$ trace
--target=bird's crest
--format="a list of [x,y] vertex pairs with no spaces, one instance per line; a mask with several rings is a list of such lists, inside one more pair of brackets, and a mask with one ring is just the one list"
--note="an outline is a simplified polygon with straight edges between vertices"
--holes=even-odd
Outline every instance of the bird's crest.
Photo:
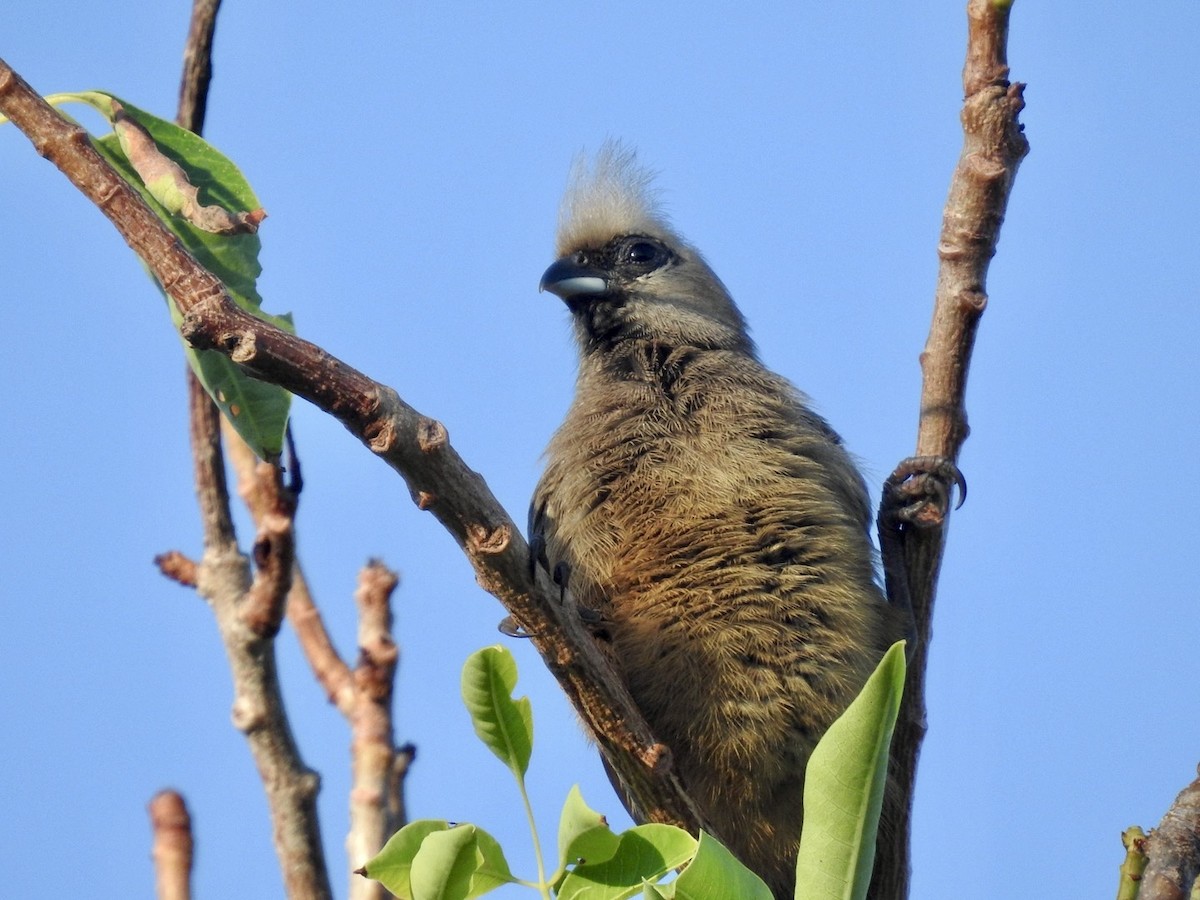
[[564,256],[581,247],[605,243],[616,235],[638,233],[657,235],[671,232],[669,222],[659,203],[658,191],[653,186],[654,173],[637,162],[635,151],[616,141],[605,141],[592,161],[584,153],[576,158],[560,210],[556,247],[558,256]]

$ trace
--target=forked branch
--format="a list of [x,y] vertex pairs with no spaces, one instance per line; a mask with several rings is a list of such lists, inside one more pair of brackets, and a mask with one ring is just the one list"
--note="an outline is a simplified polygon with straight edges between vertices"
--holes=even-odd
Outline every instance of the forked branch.
[[450,445],[445,427],[408,406],[392,389],[376,382],[311,343],[261,321],[238,308],[219,281],[189,255],[135,192],[94,150],[85,131],[61,118],[5,63],[0,60],[0,111],[31,139],[37,151],[56,165],[110,220],[176,302],[184,317],[181,333],[195,348],[221,351],[255,377],[281,386],[335,417],[404,478],[417,505],[433,513],[466,552],[480,584],[499,599],[525,631],[591,730],[614,768],[652,820],[675,823],[694,831],[702,822],[672,771],[669,754],[654,738],[619,679],[593,643],[583,623],[543,572],[533,579],[528,566],[528,548],[519,531],[478,474],[470,470]]

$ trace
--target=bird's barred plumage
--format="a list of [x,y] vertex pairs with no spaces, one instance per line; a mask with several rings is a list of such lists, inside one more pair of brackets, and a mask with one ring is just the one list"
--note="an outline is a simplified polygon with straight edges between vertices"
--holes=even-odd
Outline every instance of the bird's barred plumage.
[[868,491],[838,436],[794,387],[760,363],[738,308],[698,251],[677,234],[656,203],[649,175],[627,150],[608,144],[591,164],[577,166],[563,206],[557,245],[559,259],[547,270],[542,286],[564,298],[571,312],[581,357],[574,401],[547,451],[547,465],[531,505],[531,543],[542,565],[566,578],[659,740],[669,745],[684,783],[726,844],[769,883],[778,897],[791,897],[805,763],[817,739],[855,695],[885,649],[901,632],[876,582]]

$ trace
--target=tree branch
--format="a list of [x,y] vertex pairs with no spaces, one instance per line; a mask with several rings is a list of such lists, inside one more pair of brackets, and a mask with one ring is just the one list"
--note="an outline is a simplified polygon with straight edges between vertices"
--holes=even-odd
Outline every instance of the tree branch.
[[[916,456],[955,463],[967,435],[966,380],[979,321],[989,297],[984,288],[1018,167],[1029,149],[1019,121],[1024,85],[1009,83],[1007,52],[1010,0],[967,0],[967,57],[962,73],[962,151],[952,177],[937,248],[938,270],[932,322],[920,361],[923,374]],[[908,892],[908,843],[918,756],[925,736],[925,674],[937,582],[946,541],[949,511],[948,494],[924,478],[907,481],[904,463],[885,489],[880,518],[880,542],[890,595],[905,595],[912,606],[914,633],[903,706],[893,739],[892,774],[895,791],[889,795],[884,816],[894,844],[882,846],[876,869],[875,896],[904,899]],[[935,501],[906,510],[904,518],[888,514],[889,494],[896,490],[931,491]]]
[[134,191],[95,153],[84,130],[58,116],[7,64],[0,60],[0,110],[107,216],[175,300],[184,317],[181,333],[195,348],[220,350],[254,376],[285,388],[339,419],[352,433],[404,477],[418,506],[432,512],[463,548],[481,586],[498,598],[527,633],[608,758],[651,820],[676,823],[694,831],[702,821],[673,773],[667,749],[656,741],[618,677],[594,645],[583,623],[543,572],[530,579],[527,544],[477,472],[470,470],[450,445],[444,427],[405,404],[393,390],[374,381],[313,344],[282,331],[238,309],[217,279],[190,256]]
[[[392,620],[390,598],[399,581],[398,576],[373,559],[361,570],[355,598],[359,613],[359,660],[354,672],[356,700],[350,720],[352,731],[352,785],[350,797],[350,827],[345,844],[351,868],[356,870],[377,854],[390,835],[402,825],[404,820],[402,782],[397,776],[402,771],[396,764],[398,756],[411,755],[411,749],[397,750],[394,741],[392,713],[393,687],[399,652],[391,634]],[[354,900],[384,900],[388,895],[381,884],[352,873],[349,896]]]
[[[275,667],[274,637],[278,632],[290,583],[294,551],[292,520],[294,501],[276,476],[254,545],[255,573],[251,582],[248,563],[238,546],[230,512],[221,441],[219,412],[193,373],[188,373],[189,422],[197,496],[201,512],[205,552],[194,572],[194,586],[211,603],[230,664],[234,686],[233,718],[236,726],[245,734],[266,791],[286,893],[293,900],[325,900],[332,897],[316,813],[317,775],[303,764],[287,721]],[[211,46],[219,0],[196,0],[187,42],[177,122],[198,133],[203,122],[211,64]],[[180,567],[163,565],[171,556],[159,558],[160,568],[173,575]]]
[[[392,636],[391,597],[399,578],[377,561],[370,561],[360,573],[356,600],[359,610],[359,662],[353,671],[344,663],[334,647],[297,562],[293,564],[293,581],[287,604],[287,616],[320,683],[351,726],[351,760],[353,779],[350,797],[350,826],[346,843],[351,872],[348,896],[353,900],[382,900],[389,895],[382,886],[353,872],[378,852],[391,834],[404,824],[403,780],[415,751],[411,745],[395,747],[392,708],[394,678],[399,654]],[[226,422],[223,427],[240,494],[256,524],[269,515],[273,493],[272,484],[280,471],[275,465],[258,461],[253,452]]]
[[236,549],[207,547],[199,571],[198,590],[212,605],[230,665],[234,686],[233,723],[246,737],[266,792],[272,821],[274,841],[288,897],[294,900],[327,900],[332,897],[320,836],[316,807],[319,777],[304,765],[293,737],[282,700],[275,660],[274,643],[283,615],[283,600],[290,584],[292,536],[289,517],[278,512],[270,516],[256,538],[256,556],[264,564],[251,585],[246,558]]
[[1200,776],[1181,791],[1158,825],[1146,840],[1144,850],[1148,863],[1142,877],[1138,900],[1185,900],[1196,893],[1200,867]]
[[[293,564],[291,589],[287,598],[286,617],[297,635],[301,647],[318,681],[325,690],[329,700],[347,717],[352,713],[354,702],[353,674],[336,650],[313,598],[298,558]],[[271,486],[276,478],[274,465],[260,462],[255,454],[231,426],[223,419],[222,430],[230,463],[236,476],[238,493],[256,525],[261,522],[271,506]]]
[[1140,827],[1134,826],[1125,830],[1122,834],[1122,843],[1126,850],[1126,855],[1119,870],[1120,876],[1116,900],[1137,900],[1144,872],[1148,861],[1145,855],[1146,843],[1146,835]]
[[[931,328],[921,359],[923,378],[916,456],[955,462],[968,433],[965,399],[966,380],[977,327],[987,302],[986,273],[997,246],[1001,225],[1017,169],[1030,148],[1017,118],[1024,105],[1022,84],[1009,82],[1006,52],[1010,0],[968,0],[968,41],[963,75],[964,101],[961,117],[965,142],[951,182],[938,246],[939,268]],[[905,521],[880,513],[880,540],[887,572],[907,572],[907,590],[913,610],[916,638],[910,654],[904,704],[894,737],[892,773],[897,789],[885,813],[903,846],[895,848],[896,858],[881,863],[888,871],[877,868],[878,897],[907,896],[909,819],[918,757],[926,728],[924,682],[936,584],[944,551],[949,509],[948,502],[933,502],[914,512]]]
[[181,82],[176,121],[182,127],[199,134],[203,131],[209,87],[212,75],[212,49],[217,14],[220,6],[220,0],[194,0],[188,35],[185,42],[183,71]]
[[148,806],[153,832],[153,847],[152,854],[156,875],[156,900],[191,900],[190,881],[194,856],[194,845],[190,815],[182,795],[172,790],[166,790],[154,795]]

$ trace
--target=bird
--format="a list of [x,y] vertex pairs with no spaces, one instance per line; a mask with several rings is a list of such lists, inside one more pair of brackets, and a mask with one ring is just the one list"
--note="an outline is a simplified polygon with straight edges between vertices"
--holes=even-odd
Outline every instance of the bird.
[[[560,210],[555,259],[539,287],[561,298],[569,311],[579,358],[574,398],[549,444],[530,508],[529,533],[532,563],[545,568],[572,598],[657,738],[670,749],[677,774],[715,835],[780,898],[793,896],[806,762],[819,738],[857,694],[889,645],[905,636],[905,622],[879,586],[868,489],[851,454],[806,396],[762,363],[739,307],[699,251],[680,234],[664,211],[652,172],[623,143],[608,141],[594,157],[577,159]],[[632,816],[640,817],[610,773]]]

